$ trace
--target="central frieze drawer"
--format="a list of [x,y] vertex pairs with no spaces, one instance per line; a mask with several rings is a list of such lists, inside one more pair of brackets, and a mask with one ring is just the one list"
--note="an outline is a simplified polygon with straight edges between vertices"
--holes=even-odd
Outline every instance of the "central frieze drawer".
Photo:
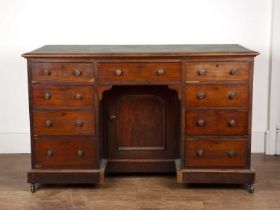
[[89,138],[85,139],[85,138],[80,137],[73,139],[59,139],[39,140],[34,142],[35,148],[35,167],[38,168],[94,168],[96,165],[96,147],[95,140]]
[[217,80],[234,81],[249,80],[250,70],[250,62],[194,62],[192,63],[186,63],[185,67],[186,69],[186,81],[200,81]]
[[99,63],[97,67],[98,71],[98,80],[101,82],[172,82],[181,80],[181,63]]
[[244,110],[187,110],[186,113],[186,122],[185,131],[186,135],[190,136],[217,135],[217,136],[222,135],[248,135],[248,111]]
[[90,111],[34,111],[34,134],[37,135],[95,135],[95,116],[94,112]]
[[189,167],[245,167],[247,163],[247,155],[248,141],[244,140],[211,140],[209,141],[205,140],[185,140],[185,165]]
[[228,85],[197,85],[186,85],[186,105],[189,107],[224,107],[228,106],[242,108],[247,109],[249,104],[249,89],[248,84]]
[[35,106],[76,106],[93,106],[94,104],[94,90],[92,86],[54,86],[47,85],[43,86],[33,86],[32,90],[32,94],[33,104]]

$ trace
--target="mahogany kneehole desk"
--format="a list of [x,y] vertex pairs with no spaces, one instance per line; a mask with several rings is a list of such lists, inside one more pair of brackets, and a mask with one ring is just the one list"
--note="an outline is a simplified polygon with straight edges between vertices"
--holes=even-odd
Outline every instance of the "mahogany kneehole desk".
[[96,45],[94,46],[45,46],[24,55],[28,64],[32,168],[28,173],[27,180],[31,185],[31,191],[35,192],[35,183],[103,183],[105,173],[134,172],[176,172],[178,183],[222,183],[247,184],[249,192],[254,191],[255,172],[250,166],[253,69],[254,57],[259,53],[247,49],[239,45],[140,45],[108,46]]

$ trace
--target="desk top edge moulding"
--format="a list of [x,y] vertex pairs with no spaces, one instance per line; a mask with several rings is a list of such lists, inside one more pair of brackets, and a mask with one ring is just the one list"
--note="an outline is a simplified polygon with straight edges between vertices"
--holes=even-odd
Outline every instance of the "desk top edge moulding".
[[254,57],[260,54],[236,44],[217,44],[203,45],[47,45],[22,55],[27,59],[29,98],[29,107],[31,139],[31,169],[27,174],[27,182],[31,184],[31,191],[35,192],[38,183],[104,183],[106,173],[168,173],[173,172],[177,174],[177,183],[212,183],[245,184],[249,192],[254,192],[255,172],[251,167],[251,129]]
[[178,57],[191,56],[217,56],[222,55],[251,56],[255,56],[259,54],[259,53],[248,49],[240,45],[236,44],[193,44],[189,45],[46,45],[32,51],[28,53],[21,55],[26,58],[46,57],[65,57],[69,56],[74,57],[119,57],[156,56]]

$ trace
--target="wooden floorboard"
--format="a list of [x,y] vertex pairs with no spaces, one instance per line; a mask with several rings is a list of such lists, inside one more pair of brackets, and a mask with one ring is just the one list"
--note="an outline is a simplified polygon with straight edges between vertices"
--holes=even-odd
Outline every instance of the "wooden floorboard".
[[30,156],[26,154],[0,154],[0,210],[33,210],[38,209],[43,210],[47,209],[56,210],[84,209],[95,210],[101,209],[108,210],[112,209],[125,210],[143,209],[144,210],[158,209],[199,210],[239,210],[280,210],[280,157],[259,155],[253,155],[252,164],[256,171],[255,194],[249,194],[242,185],[185,185],[176,183],[176,174],[166,175],[122,175],[106,177],[104,185],[42,185],[35,194],[29,192],[29,186],[26,182],[26,172],[30,167]]

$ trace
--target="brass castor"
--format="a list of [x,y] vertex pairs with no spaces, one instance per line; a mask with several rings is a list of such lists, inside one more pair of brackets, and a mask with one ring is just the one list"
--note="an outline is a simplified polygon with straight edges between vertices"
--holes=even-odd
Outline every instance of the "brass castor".
[[249,193],[253,193],[254,192],[254,188],[253,184],[248,184],[247,186],[247,190]]
[[33,182],[30,186],[30,191],[33,193],[35,193],[36,189],[36,184],[34,183]]

